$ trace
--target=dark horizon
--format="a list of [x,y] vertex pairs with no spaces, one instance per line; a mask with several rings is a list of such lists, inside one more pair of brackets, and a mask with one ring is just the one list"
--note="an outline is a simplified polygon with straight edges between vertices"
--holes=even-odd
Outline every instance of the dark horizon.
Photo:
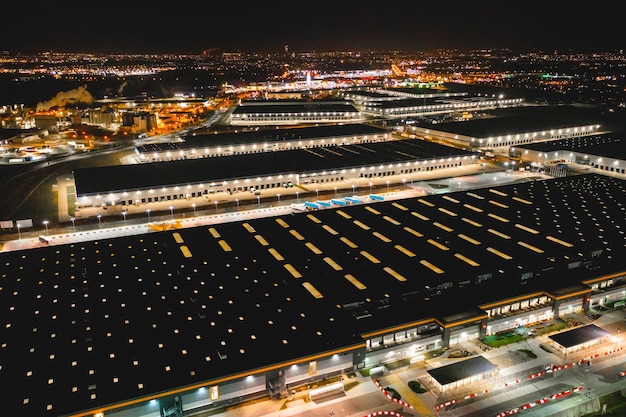
[[3,40],[0,50],[12,53],[39,53],[48,51],[86,53],[167,53],[196,54],[206,50],[217,50],[229,52],[282,52],[287,44],[290,52],[369,51],[397,51],[416,52],[443,49],[519,49],[523,50],[620,49],[624,47],[623,36],[620,32],[620,14],[607,8],[592,8],[583,12],[566,2],[551,3],[549,7],[527,7],[519,3],[512,7],[503,7],[502,2],[486,1],[479,3],[450,1],[438,8],[427,5],[420,7],[408,4],[358,8],[348,4],[336,3],[325,5],[321,3],[299,6],[292,3],[275,2],[242,10],[229,4],[201,4],[174,11],[155,8],[146,8],[124,14],[123,9],[105,13],[77,8],[64,8],[48,2],[37,6],[36,13],[11,15],[3,24]]

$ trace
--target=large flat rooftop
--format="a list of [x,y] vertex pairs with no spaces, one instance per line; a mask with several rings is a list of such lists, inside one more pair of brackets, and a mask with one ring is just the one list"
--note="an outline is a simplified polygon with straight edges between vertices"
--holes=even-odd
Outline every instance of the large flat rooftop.
[[104,193],[112,191],[131,190],[183,184],[218,182],[232,179],[296,173],[305,174],[324,171],[338,170],[384,164],[395,164],[409,161],[470,156],[477,155],[472,152],[418,139],[411,139],[338,146],[318,147],[311,149],[296,149],[277,152],[264,152],[256,154],[241,154],[226,157],[168,161],[146,164],[115,165],[80,169],[74,172],[78,194]]
[[17,251],[1,253],[0,307],[3,331],[0,335],[0,380],[5,394],[2,408],[7,415],[59,416],[181,388],[206,385],[224,378],[260,372],[275,364],[285,366],[323,353],[344,352],[365,344],[361,334],[402,326],[433,317],[454,317],[485,303],[535,291],[548,291],[577,284],[583,280],[623,269],[626,254],[623,221],[626,208],[626,181],[611,177],[587,174],[570,177],[527,182],[391,201],[359,204],[339,208]]
[[548,154],[550,158],[557,159],[558,153],[563,152],[563,156],[567,156],[568,152],[575,152],[579,154],[586,154],[596,156],[626,160],[626,146],[623,145],[626,139],[626,131],[615,132],[556,140],[540,142],[517,146],[516,148],[525,149],[530,149]]
[[358,109],[349,101],[339,100],[283,101],[285,100],[267,101],[257,101],[252,100],[248,101],[244,101],[233,110],[232,115],[243,115],[266,114],[280,115],[288,114],[288,115],[308,113],[359,113]]
[[[214,148],[221,147],[232,147],[243,145],[257,144],[261,146],[266,143],[273,144],[290,141],[301,142],[306,146],[308,141],[327,138],[331,140],[338,137],[342,138],[369,135],[391,135],[390,130],[366,124],[355,124],[331,125],[326,125],[311,127],[287,127],[267,128],[244,131],[232,131],[213,133],[206,131],[195,131],[184,136],[182,141],[162,143],[160,142],[143,144],[137,147],[138,151],[144,153],[148,152],[189,149],[208,147]],[[328,144],[335,144],[333,141]]]

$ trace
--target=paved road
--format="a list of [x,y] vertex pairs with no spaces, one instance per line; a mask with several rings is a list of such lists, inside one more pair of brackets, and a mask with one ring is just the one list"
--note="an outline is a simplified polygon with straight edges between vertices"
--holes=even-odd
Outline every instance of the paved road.
[[129,143],[122,147],[95,152],[77,154],[60,157],[49,162],[36,162],[28,164],[10,165],[0,164],[0,175],[3,179],[0,183],[0,193],[3,197],[0,201],[0,220],[8,220],[33,219],[33,223],[38,227],[42,226],[43,219],[50,221],[51,226],[58,223],[58,210],[55,186],[58,178],[71,177],[71,173],[77,168],[113,165],[120,165],[119,159],[131,152],[134,146]]

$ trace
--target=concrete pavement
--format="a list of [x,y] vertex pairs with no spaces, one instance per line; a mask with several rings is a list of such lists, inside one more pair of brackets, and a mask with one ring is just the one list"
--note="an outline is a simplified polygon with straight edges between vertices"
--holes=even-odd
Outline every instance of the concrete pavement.
[[57,186],[59,219],[60,224],[49,223],[44,230],[22,230],[14,235],[7,235],[0,251],[20,250],[29,248],[139,234],[179,227],[189,227],[262,217],[287,214],[292,212],[291,204],[319,200],[329,200],[336,197],[358,194],[362,203],[376,203],[368,197],[372,193],[383,196],[385,200],[391,200],[421,196],[436,193],[460,191],[510,183],[531,178],[548,179],[547,175],[525,172],[504,172],[493,167],[483,167],[476,163],[476,166],[466,166],[422,173],[419,178],[413,178],[407,183],[397,178],[388,184],[381,179],[362,179],[351,185],[344,184],[342,189],[338,189],[336,184],[327,183],[315,184],[315,189],[298,187],[279,189],[280,193],[263,189],[260,196],[249,196],[236,194],[215,196],[214,207],[207,206],[206,201],[176,200],[160,203],[163,207],[146,210],[145,206],[129,208],[128,212],[86,219],[72,219],[68,214],[69,201],[74,198],[72,180],[68,177],[59,177]]

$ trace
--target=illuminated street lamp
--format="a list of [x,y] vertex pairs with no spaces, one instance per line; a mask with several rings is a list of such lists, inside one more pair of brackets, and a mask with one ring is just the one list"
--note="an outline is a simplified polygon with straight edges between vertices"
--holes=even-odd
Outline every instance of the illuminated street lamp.
[[75,227],[75,220],[77,220],[73,217],[70,218],[72,219],[70,219],[72,223],[73,227],[74,229]]
[[194,212],[194,217],[196,214],[196,204],[194,203],[192,203],[193,210]]
[[406,178],[404,178],[402,179],[403,185],[403,190],[405,190]]
[[296,191],[296,201],[300,200],[299,199],[299,193],[300,192]]
[[372,193],[372,184],[373,186],[372,182],[369,182],[370,192],[371,195]]
[[169,208],[171,213],[171,217],[172,221],[174,219],[173,212],[173,206],[169,206]]
[[99,224],[99,227],[101,227],[101,219],[102,215],[100,214],[97,215],[97,216]]
[[239,200],[237,197],[236,202],[237,208],[239,211]]
[[316,195],[319,200],[319,190],[318,189],[314,190],[316,191]]
[[126,211],[122,211],[122,215],[123,215],[124,222],[126,222],[126,216],[127,212]]
[[354,196],[355,190],[355,186],[356,185],[352,184],[352,192]]
[[280,202],[280,194],[277,194],[277,200],[279,204]]
[[215,201],[215,210],[217,214],[218,206],[218,201]]
[[44,220],[43,223],[45,226],[46,230],[46,234],[48,234],[49,228],[48,230],[48,225],[49,221],[48,220]]
[[387,193],[389,193],[389,187],[390,181],[388,180],[386,181],[387,187]]
[[21,225],[18,223],[17,222],[18,238],[20,241],[21,239],[21,233],[20,228],[21,230]]
[[257,197],[257,203],[260,208],[260,198],[262,197],[258,196]]
[[146,210],[148,219],[148,223],[150,223],[150,211],[152,210],[148,209]]

